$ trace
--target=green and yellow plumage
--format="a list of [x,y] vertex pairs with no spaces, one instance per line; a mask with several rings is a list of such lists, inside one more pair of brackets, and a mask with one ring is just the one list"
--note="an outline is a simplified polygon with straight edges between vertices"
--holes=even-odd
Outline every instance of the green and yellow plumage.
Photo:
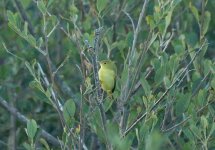
[[106,92],[107,92],[108,95],[111,95],[115,89],[116,82],[117,68],[114,62],[110,60],[104,60],[99,62],[100,66],[99,73],[98,71],[100,83],[101,84],[101,88]]

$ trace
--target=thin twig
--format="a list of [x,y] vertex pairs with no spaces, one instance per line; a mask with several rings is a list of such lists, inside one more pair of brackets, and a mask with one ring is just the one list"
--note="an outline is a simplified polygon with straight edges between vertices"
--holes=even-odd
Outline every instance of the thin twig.
[[54,72],[53,70],[53,78],[55,78],[55,76],[59,70],[63,67],[68,60],[70,56],[71,55],[67,55],[65,59],[64,59],[62,63],[60,63],[60,64],[55,70]]
[[188,117],[180,122],[181,123],[178,123],[171,127],[165,130],[162,130],[162,132],[168,132],[180,126],[186,122],[192,117],[190,116]]
[[201,86],[208,77],[210,75],[211,71],[209,71],[200,82],[196,88],[195,89],[192,95],[192,97],[196,95],[194,94],[197,94],[199,89],[200,89]]
[[8,53],[19,60],[24,61],[24,59],[14,54],[7,48],[5,43],[3,41],[2,44],[7,53]]
[[[30,120],[29,119],[19,112],[18,113],[17,109],[9,105],[8,102],[1,97],[0,98],[0,106],[7,110],[9,112],[13,115],[21,122],[24,124],[28,124],[26,123]],[[62,142],[58,140],[50,134],[40,127],[39,127],[41,130],[41,136],[44,138],[50,143],[54,146],[60,147],[61,144],[64,144]]]
[[161,46],[163,47],[162,50],[164,52],[165,52],[170,43],[173,38],[175,34],[175,30],[173,28],[172,33],[168,40],[167,39],[164,43],[163,42]]
[[165,128],[167,119],[169,115],[170,109],[170,105],[173,105],[169,103],[167,103],[165,107],[164,117],[162,122],[161,129],[161,130]]
[[127,13],[124,9],[123,11],[127,17],[128,17],[131,22],[134,33],[135,31],[135,27],[134,22],[129,13]]
[[55,30],[59,24],[60,22],[58,20],[57,22],[50,32],[47,34],[47,38],[51,37],[50,36]]
[[133,36],[134,39],[133,40],[131,52],[131,56],[132,58],[131,59],[133,60],[134,55],[136,48],[136,44],[139,32],[143,18],[143,17],[145,14],[146,7],[148,2],[148,0],[145,0],[143,5],[142,8],[141,13],[140,13],[137,26],[134,32],[134,38]]

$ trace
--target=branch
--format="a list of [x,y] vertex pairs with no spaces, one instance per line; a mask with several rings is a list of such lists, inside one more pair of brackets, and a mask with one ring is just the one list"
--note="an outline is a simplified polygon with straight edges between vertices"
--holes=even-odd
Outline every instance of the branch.
[[50,83],[49,82],[49,81],[44,72],[40,64],[38,62],[38,68],[40,72],[45,84],[47,88],[50,88],[51,96],[52,96],[55,103],[54,104],[56,105],[54,105],[56,109],[61,110],[59,111],[63,111],[63,107],[59,100],[60,99],[57,99],[56,95]]
[[[28,124],[26,123],[30,120],[28,118],[23,115],[19,112],[18,113],[17,109],[9,105],[6,100],[4,100],[0,95],[0,106],[2,107],[9,112],[14,116],[21,122],[24,124]],[[41,136],[54,146],[60,147],[63,144],[62,141],[60,141],[44,130],[43,128],[39,127],[41,130]]]
[[[96,89],[96,97],[97,95],[96,101],[99,108],[102,122],[103,129],[104,131],[105,136],[107,132],[106,123],[106,117],[102,102],[102,91],[100,85],[98,74],[98,53],[99,47],[100,35],[103,28],[101,27],[95,30],[95,31],[94,48],[93,48],[88,45],[88,48],[92,50],[93,52],[92,58],[93,70],[95,83]],[[107,144],[108,145],[108,149],[111,147],[109,146],[111,145]],[[106,137],[107,139],[107,136]]]
[[99,81],[98,74],[98,51],[99,47],[100,33],[102,29],[103,28],[97,28],[95,32],[94,47],[93,64],[93,68],[94,74],[95,84],[97,91],[97,103],[99,107],[102,119],[103,126],[105,133],[106,131],[106,117],[104,109],[102,103],[101,105],[102,101],[102,92]]
[[167,87],[167,89],[163,94],[155,103],[151,108],[149,111],[150,112],[146,112],[136,119],[126,130],[123,134],[122,137],[125,137],[134,127],[135,126],[144,118],[145,118],[147,114],[151,113],[164,98],[171,89],[176,83],[179,79],[180,78],[181,78],[186,71],[195,59],[199,53],[205,45],[203,44],[195,54],[193,58],[191,60],[183,70],[178,76],[172,83],[168,89]]
[[[133,73],[132,68],[132,63],[136,62],[134,59],[136,49],[136,45],[139,32],[141,25],[148,1],[149,0],[145,0],[143,4],[141,12],[139,16],[138,22],[136,28],[134,29],[134,33],[132,47],[130,52],[128,53],[127,58],[129,58],[128,61],[128,69],[129,67],[128,73],[128,77],[125,83],[122,87],[119,100],[118,103],[118,114],[123,114],[121,115],[120,124],[120,132],[121,134],[125,131],[127,119],[124,114],[126,114],[127,110],[126,110],[125,106],[124,106],[127,101],[128,100],[131,93],[134,85],[134,81],[136,78],[137,72]],[[143,55],[147,50],[149,47],[148,45],[147,47],[148,40],[147,41],[145,45],[145,49],[141,51]],[[149,36],[150,38],[151,32],[148,37],[149,40]],[[139,57],[142,58],[142,55]],[[128,14],[125,15],[129,16]],[[140,60],[139,62],[141,62]],[[140,66],[139,64],[138,66]]]
[[103,28],[98,28],[97,30],[96,28],[95,35],[94,43],[93,54],[92,60],[93,66],[94,75],[96,90],[97,88],[97,100],[98,102],[102,102],[102,91],[100,85],[98,74],[98,51],[99,47],[100,33],[102,29]]

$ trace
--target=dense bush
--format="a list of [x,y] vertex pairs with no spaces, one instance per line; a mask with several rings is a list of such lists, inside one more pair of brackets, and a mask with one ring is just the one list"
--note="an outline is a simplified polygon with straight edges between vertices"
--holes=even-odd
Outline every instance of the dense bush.
[[[215,26],[214,17],[215,1],[211,0],[113,0],[78,0],[74,1],[66,0],[57,1],[51,0],[1,0],[0,5],[0,110],[0,149],[124,149],[145,149],[149,150],[164,149],[215,149],[215,104],[215,75],[214,53]],[[99,60],[110,59],[115,61],[118,70],[116,88],[112,98],[101,90],[98,78]]]

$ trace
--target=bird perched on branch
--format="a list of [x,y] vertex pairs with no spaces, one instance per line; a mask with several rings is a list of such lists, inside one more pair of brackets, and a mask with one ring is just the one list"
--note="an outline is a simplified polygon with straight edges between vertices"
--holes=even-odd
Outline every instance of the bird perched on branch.
[[101,85],[101,87],[109,96],[113,93],[115,89],[116,83],[117,68],[114,62],[110,60],[103,60],[99,62],[100,66],[99,73],[98,71],[99,76],[99,80]]

